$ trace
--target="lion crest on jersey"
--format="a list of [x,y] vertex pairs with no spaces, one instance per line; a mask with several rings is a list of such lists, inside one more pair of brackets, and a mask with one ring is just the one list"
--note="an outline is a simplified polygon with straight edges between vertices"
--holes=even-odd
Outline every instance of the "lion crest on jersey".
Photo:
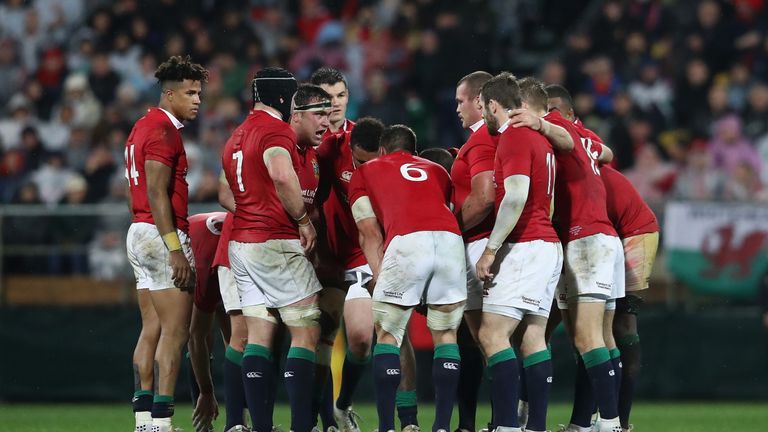
[[316,157],[313,157],[312,160],[312,165],[314,174],[317,180],[318,179],[319,181],[320,173],[319,164]]

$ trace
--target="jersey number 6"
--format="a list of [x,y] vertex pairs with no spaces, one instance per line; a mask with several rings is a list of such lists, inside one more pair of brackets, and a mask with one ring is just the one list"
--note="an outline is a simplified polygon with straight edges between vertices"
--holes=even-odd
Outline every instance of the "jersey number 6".
[[426,181],[428,177],[427,172],[423,169],[413,166],[413,163],[408,163],[401,165],[400,170],[401,175],[407,180],[415,182],[419,182]]

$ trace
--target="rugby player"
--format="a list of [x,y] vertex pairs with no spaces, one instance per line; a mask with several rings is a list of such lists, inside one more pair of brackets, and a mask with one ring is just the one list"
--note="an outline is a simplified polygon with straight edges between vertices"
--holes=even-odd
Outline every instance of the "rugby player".
[[311,417],[312,397],[306,390],[314,381],[315,353],[319,336],[317,294],[322,289],[307,255],[315,248],[316,233],[305,204],[300,183],[294,167],[299,164],[300,155],[295,132],[289,127],[291,102],[298,85],[293,75],[281,68],[266,68],[258,71],[252,83],[255,107],[228,140],[222,156],[222,166],[235,199],[235,214],[229,249],[229,258],[242,301],[242,308],[248,330],[248,343],[244,353],[242,366],[247,403],[255,431],[268,431],[272,429],[272,417],[267,411],[274,384],[271,346],[279,318],[288,328],[292,338],[284,374],[291,408],[291,431],[309,432],[313,425]]
[[[537,367],[551,362],[544,338],[544,330],[555,289],[561,273],[563,254],[559,240],[550,220],[550,210],[555,188],[555,158],[552,146],[543,135],[527,127],[513,128],[507,112],[521,107],[521,90],[515,77],[508,73],[501,73],[485,83],[480,92],[484,120],[491,135],[498,135],[499,139],[494,168],[494,179],[498,186],[496,190],[496,218],[485,248],[476,265],[477,276],[485,282],[481,324],[478,336],[491,376],[491,394],[493,407],[505,407],[493,411],[492,425],[499,431],[521,431],[518,421],[517,403],[519,380],[519,364],[509,340],[519,325],[522,333],[521,352],[526,375],[537,383],[542,376],[546,380],[547,367]],[[547,399],[535,401],[541,405],[531,410],[546,413]]]
[[443,148],[429,148],[424,150],[419,153],[419,157],[426,159],[435,163],[443,167],[446,171],[450,173],[453,164],[455,159],[453,154],[449,151]]
[[428,307],[427,320],[435,345],[432,373],[435,387],[436,409],[433,431],[448,430],[460,372],[460,361],[456,337],[466,298],[466,281],[464,251],[458,225],[448,206],[452,197],[449,174],[439,165],[413,155],[416,149],[416,137],[412,130],[402,124],[385,128],[381,135],[379,157],[359,167],[352,176],[350,188],[350,203],[360,235],[360,244],[372,271],[373,311],[377,337],[373,361],[380,432],[394,430],[394,411],[401,372],[400,347],[411,312],[424,299]]
[[171,420],[174,412],[174,392],[180,364],[181,351],[187,340],[192,300],[190,293],[194,287],[195,278],[193,269],[194,261],[188,236],[187,208],[188,204],[187,161],[180,131],[184,122],[196,119],[201,101],[202,82],[206,81],[208,73],[203,67],[190,61],[189,57],[173,56],[159,66],[155,73],[162,91],[159,105],[136,122],[126,142],[125,154],[132,222],[127,234],[127,253],[137,281],[137,294],[142,320],[142,329],[133,356],[135,387],[133,406],[136,421],[135,430],[161,432],[172,430]]
[[[565,250],[565,261],[563,277],[558,287],[558,305],[570,329],[574,345],[579,354],[574,408],[568,430],[580,430],[591,427],[592,397],[587,396],[591,390],[595,396],[602,419],[598,431],[620,430],[617,408],[616,379],[617,372],[611,352],[615,347],[612,337],[605,338],[604,326],[610,328],[616,299],[624,295],[624,267],[620,241],[607,215],[605,188],[600,177],[599,163],[613,159],[610,149],[579,134],[573,123],[567,120],[556,109],[547,113],[548,95],[542,83],[532,77],[520,81],[526,113],[538,118],[545,114],[544,119],[569,131],[577,144],[572,151],[557,151],[556,199],[554,210],[555,227]],[[529,407],[528,430],[533,419],[532,401],[536,384],[530,381],[526,384],[529,395]]]
[[[371,277],[371,271],[359,246],[358,233],[351,210],[348,197],[349,182],[352,174],[357,167],[377,156],[379,148],[378,140],[383,126],[380,122],[368,124],[364,129],[353,134],[356,123],[346,118],[346,111],[349,98],[348,86],[344,75],[336,69],[324,67],[312,74],[311,82],[327,91],[332,96],[331,124],[318,151],[318,156],[321,166],[323,183],[332,178],[330,193],[323,203],[323,215],[325,220],[328,244],[334,256],[344,268],[344,284],[347,291],[343,306],[344,323],[347,339],[347,352],[342,370],[341,388],[338,399],[331,406],[335,420],[343,432],[359,432],[358,416],[351,407],[352,398],[357,385],[369,362],[374,330],[370,296],[366,286]],[[407,432],[418,428],[415,365],[415,357],[409,338],[405,337],[401,349],[401,383],[397,393],[397,410],[402,429]],[[325,413],[328,400],[333,398],[326,397],[320,412],[324,425],[328,424]]]
[[[659,230],[658,222],[653,212],[644,201],[632,184],[619,172],[607,165],[602,165],[600,171],[607,195],[607,214],[624,245],[625,267],[625,284],[626,296],[617,300],[616,309],[612,331],[620,352],[621,374],[621,383],[618,396],[619,415],[622,428],[627,431],[630,427],[629,420],[635,383],[640,370],[641,350],[638,332],[637,317],[642,300],[641,291],[648,288],[650,276],[658,246]],[[546,88],[549,97],[548,104],[551,109],[557,109],[567,119],[574,122],[587,135],[595,142],[602,142],[599,137],[587,129],[575,117],[572,100],[568,91],[559,85],[551,85]]]

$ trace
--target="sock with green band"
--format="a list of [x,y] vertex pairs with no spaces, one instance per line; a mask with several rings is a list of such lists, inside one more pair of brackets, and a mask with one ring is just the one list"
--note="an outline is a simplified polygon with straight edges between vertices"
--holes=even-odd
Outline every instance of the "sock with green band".
[[528,388],[528,418],[526,426],[526,430],[537,431],[541,431],[546,430],[546,419],[549,396],[552,383],[552,366],[551,355],[548,350],[543,350],[525,357],[523,361],[524,373],[521,375],[526,377]]
[[228,346],[225,351],[224,372],[224,387],[226,415],[226,423],[225,430],[228,430],[237,425],[244,425],[244,420],[243,413],[247,406],[243,384],[242,364],[243,362],[243,353],[236,350],[232,347]]
[[409,425],[418,426],[418,415],[417,392],[414,390],[397,390],[395,398],[398,418],[401,425],[401,429]]
[[401,375],[399,347],[392,345],[379,343],[374,346],[373,365],[374,379],[376,391],[376,402],[379,421],[379,430],[384,431],[395,430],[394,417],[396,392],[400,383]]
[[336,407],[343,410],[349,407],[355,390],[371,358],[370,354],[361,359],[356,357],[353,353],[347,350],[342,370],[342,375],[341,386],[338,399],[336,401]]
[[635,334],[617,338],[617,343],[621,351],[622,377],[618,398],[619,414],[620,420],[623,427],[628,428],[630,415],[633,399],[635,384],[641,368],[641,344],[639,335]]
[[154,395],[152,409],[152,419],[165,418],[169,418],[173,416],[174,412],[174,397],[170,395]]
[[491,385],[491,398],[493,407],[505,407],[500,409],[497,408],[493,410],[493,422],[495,427],[519,427],[517,408],[519,381],[519,364],[513,349],[508,348],[494,354],[488,358],[488,368],[492,378]]
[[459,348],[457,344],[454,343],[450,344],[440,344],[435,347],[432,372],[435,392],[435,418],[433,426],[433,431],[444,430],[450,430],[450,424],[453,407],[456,398],[461,366],[461,361],[459,353]]
[[[268,409],[267,402],[274,390],[276,378],[270,349],[261,345],[253,344],[247,344],[242,357],[242,371],[241,380],[243,384],[245,398],[253,425],[253,430],[268,431],[272,430],[272,416]],[[234,353],[226,358],[234,357]]]
[[581,355],[592,385],[592,389],[602,418],[607,419],[613,419],[618,417],[618,401],[616,392],[615,371],[608,348],[602,347],[591,350]]
[[314,384],[315,363],[316,355],[314,351],[300,347],[290,347],[285,366],[284,379],[290,403],[291,411],[291,431],[310,431],[314,425],[314,421],[312,418],[313,399],[314,393],[306,390],[313,388]]

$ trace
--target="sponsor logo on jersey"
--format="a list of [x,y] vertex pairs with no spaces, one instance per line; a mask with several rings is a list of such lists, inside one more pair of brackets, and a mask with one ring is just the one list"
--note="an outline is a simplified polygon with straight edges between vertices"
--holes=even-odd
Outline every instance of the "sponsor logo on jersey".
[[319,166],[317,159],[313,157],[311,162],[312,162],[313,171],[316,178],[317,179],[319,179],[320,175]]
[[343,171],[340,176],[340,178],[342,181],[349,182],[351,181],[351,178],[353,174],[351,171]]

